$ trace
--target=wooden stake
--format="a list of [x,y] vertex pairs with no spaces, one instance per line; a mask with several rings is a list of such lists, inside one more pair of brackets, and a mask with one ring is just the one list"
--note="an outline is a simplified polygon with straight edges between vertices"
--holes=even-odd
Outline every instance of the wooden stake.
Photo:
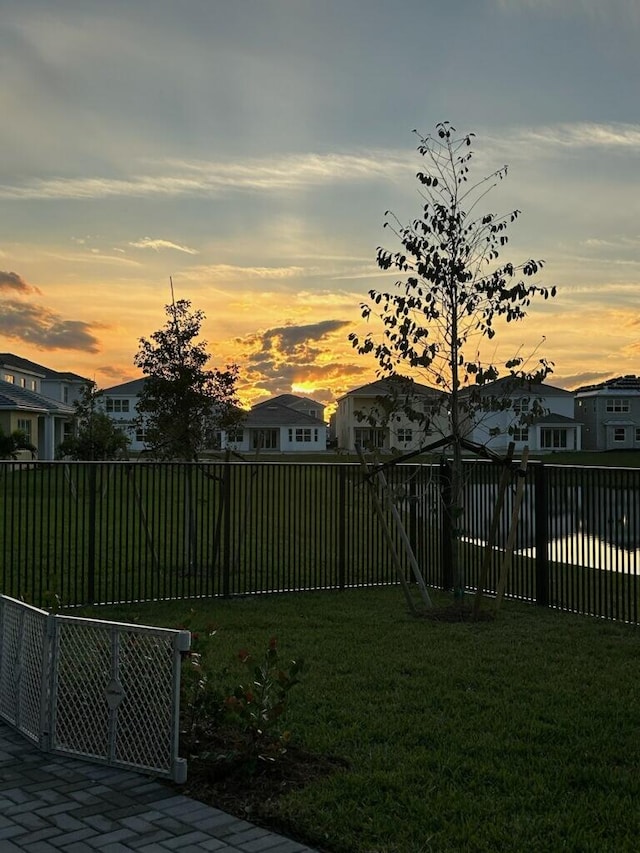
[[496,592],[496,596],[495,611],[499,609],[503,597],[509,571],[511,566],[514,546],[517,533],[517,529],[519,514],[524,493],[529,450],[527,446],[524,447],[518,471],[518,480],[511,519],[511,525],[506,546],[500,577]]

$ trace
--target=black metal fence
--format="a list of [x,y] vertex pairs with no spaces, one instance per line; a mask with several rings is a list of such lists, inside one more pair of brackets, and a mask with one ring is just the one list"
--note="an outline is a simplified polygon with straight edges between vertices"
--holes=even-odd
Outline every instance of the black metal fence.
[[[195,463],[8,463],[0,463],[0,591],[44,607],[57,598],[63,606],[100,603],[378,585],[397,583],[396,567],[361,466],[346,463],[220,462]],[[638,623],[638,568],[640,549],[640,470],[572,467],[533,463],[529,469],[505,594],[543,605]],[[441,499],[447,473],[438,466],[400,465],[386,468],[387,496],[392,498],[428,586],[445,586],[450,575],[447,552],[447,518]],[[465,470],[463,531],[460,552],[467,590],[477,586],[497,497],[500,469],[489,463],[469,462]],[[488,592],[496,590],[513,513],[514,478],[508,489],[494,546],[489,552]],[[410,568],[401,533],[387,509],[387,518],[394,547],[407,574]]]

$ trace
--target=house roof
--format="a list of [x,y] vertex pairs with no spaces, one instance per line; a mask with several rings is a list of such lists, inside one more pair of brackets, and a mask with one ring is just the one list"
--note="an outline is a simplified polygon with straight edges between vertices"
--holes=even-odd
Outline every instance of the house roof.
[[59,414],[65,416],[70,416],[74,414],[74,407],[0,379],[0,410],[11,411],[21,410],[29,412]]
[[565,415],[554,413],[550,413],[546,415],[536,419],[533,421],[534,425],[567,425],[572,424],[578,426],[582,426],[581,422]]
[[57,371],[18,356],[12,353],[0,353],[0,365],[10,368],[11,367],[24,372],[29,372],[34,374],[45,380],[60,380],[85,383],[89,381],[88,379],[72,372],[65,372]]
[[443,392],[433,388],[416,382],[409,377],[396,375],[380,379],[351,390],[337,399],[342,400],[349,396],[390,396],[394,394],[401,393],[406,394],[409,387],[412,393],[427,396],[440,396]]
[[295,404],[300,403],[305,403],[322,408],[324,408],[323,404],[309,397],[290,394],[283,394],[258,403],[251,407],[255,409],[266,406],[274,403],[290,407]]
[[590,385],[580,387],[574,392],[576,395],[597,392],[619,391],[626,392],[640,392],[640,377],[630,374],[606,380],[602,382]]
[[300,426],[323,427],[327,425],[322,420],[292,408],[273,401],[268,401],[255,407],[249,412],[241,424],[249,428],[258,428],[264,426]]
[[127,382],[104,389],[103,388],[102,394],[110,396],[118,395],[129,396],[138,396],[141,392],[145,382],[145,378],[141,377]]
[[478,391],[483,397],[484,395],[495,396],[498,391],[500,396],[509,396],[516,393],[524,393],[539,397],[572,397],[574,392],[542,382],[537,383],[523,381],[516,377],[506,376],[481,386],[473,385],[464,391]]

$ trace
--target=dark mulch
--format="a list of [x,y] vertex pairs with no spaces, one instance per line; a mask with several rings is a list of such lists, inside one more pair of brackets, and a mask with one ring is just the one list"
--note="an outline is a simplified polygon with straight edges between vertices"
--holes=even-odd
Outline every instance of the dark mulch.
[[284,749],[278,743],[262,744],[266,748],[249,760],[228,746],[233,740],[228,733],[220,732],[198,744],[199,755],[208,754],[207,758],[193,756],[189,759],[187,782],[179,788],[181,793],[242,818],[291,835],[292,828],[277,821],[275,805],[279,797],[347,767],[347,762],[337,757],[317,755],[289,743]]

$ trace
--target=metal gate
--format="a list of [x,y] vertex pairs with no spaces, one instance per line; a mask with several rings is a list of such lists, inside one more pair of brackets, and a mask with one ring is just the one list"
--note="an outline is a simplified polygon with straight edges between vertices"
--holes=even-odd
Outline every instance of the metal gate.
[[0,594],[0,717],[44,750],[168,777],[180,783],[186,779],[186,761],[178,757],[180,674],[181,655],[190,649],[190,632],[52,614]]

